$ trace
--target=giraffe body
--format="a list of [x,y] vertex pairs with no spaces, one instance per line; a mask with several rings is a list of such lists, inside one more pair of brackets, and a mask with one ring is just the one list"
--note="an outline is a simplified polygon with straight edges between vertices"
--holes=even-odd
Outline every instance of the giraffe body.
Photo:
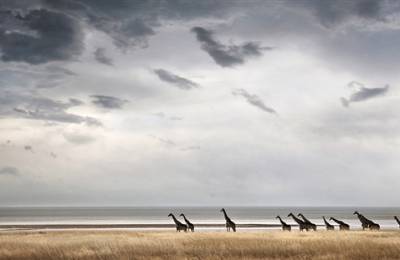
[[363,215],[361,214],[357,211],[356,211],[352,214],[357,215],[357,216],[360,221],[362,225],[363,230],[367,229],[365,228],[372,230],[378,230],[380,229],[380,225],[370,220]]
[[334,226],[327,221],[323,215],[323,219],[327,230],[334,230]]
[[171,212],[168,216],[168,217],[172,217],[173,220],[176,226],[176,231],[178,232],[182,231],[187,232],[187,225],[186,225],[182,223],[177,219],[176,218]]
[[333,217],[332,217],[329,219],[337,223],[338,225],[339,223],[339,230],[345,231],[346,230],[350,230],[350,226],[346,223]]
[[288,224],[282,220],[280,216],[275,217],[278,219],[279,219],[279,220],[281,224],[283,232],[284,231],[291,231],[291,225]]
[[230,228],[231,230],[232,228],[233,232],[236,232],[236,225],[229,217],[226,212],[224,208],[223,209],[222,207],[221,212],[223,212],[225,220],[226,220],[226,224],[227,232],[230,232]]
[[191,232],[194,232],[194,224],[191,223],[186,217],[183,213],[179,215],[182,216],[184,218],[184,222],[185,221],[188,228]]
[[310,227],[308,228],[313,230],[316,231],[317,227],[316,224],[315,224],[310,221],[301,213],[299,213],[298,216],[302,218],[305,223]]
[[302,231],[304,230],[309,231],[310,227],[310,225],[309,225],[302,220],[296,217],[294,214],[290,213],[288,216],[288,217],[292,217],[295,222],[299,225],[299,230]]

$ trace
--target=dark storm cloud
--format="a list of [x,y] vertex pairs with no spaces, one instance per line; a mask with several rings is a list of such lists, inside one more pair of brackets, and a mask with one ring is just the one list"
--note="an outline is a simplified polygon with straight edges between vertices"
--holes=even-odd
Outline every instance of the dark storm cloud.
[[0,100],[0,115],[8,117],[27,118],[27,119],[48,121],[64,123],[85,123],[88,125],[100,126],[101,124],[97,119],[90,117],[86,117],[66,112],[69,108],[81,105],[83,102],[76,99],[71,99],[67,102],[58,101],[47,98],[27,95],[22,95],[7,93],[1,93]]
[[163,81],[171,84],[181,89],[188,90],[199,87],[200,86],[196,83],[183,77],[177,75],[173,73],[163,69],[155,69],[154,72],[159,78],[159,79]]
[[111,96],[99,95],[92,95],[90,96],[93,100],[92,99],[92,103],[99,107],[109,109],[121,109],[124,105],[125,104],[129,102],[128,100],[124,100],[116,97]]
[[135,46],[147,47],[147,38],[155,34],[155,28],[161,27],[162,22],[166,20],[188,20],[213,16],[220,17],[228,12],[237,3],[226,1],[215,1],[211,0],[197,1],[162,0],[150,1],[133,1],[117,0],[113,1],[101,0],[77,0],[73,1],[67,0],[44,0],[43,2],[47,8],[68,13],[76,17],[82,18],[86,22],[98,30],[105,32],[113,39],[117,47],[125,48]]
[[261,98],[256,95],[249,94],[246,90],[242,89],[237,89],[233,91],[232,94],[236,96],[238,95],[244,97],[247,101],[249,103],[254,106],[255,106],[264,111],[269,113],[273,113],[276,114],[276,111],[273,109],[265,105],[265,104]]
[[103,48],[97,48],[95,52],[94,53],[95,59],[99,62],[106,65],[112,66],[113,64],[113,60],[106,55],[106,50]]
[[0,176],[3,175],[18,176],[19,174],[19,172],[17,168],[13,167],[11,167],[7,166],[7,167],[0,168]]
[[190,30],[195,33],[197,39],[201,44],[201,48],[210,55],[217,64],[223,67],[231,67],[242,64],[248,59],[253,57],[257,57],[262,55],[262,51],[267,50],[271,50],[271,47],[261,47],[258,43],[254,42],[247,42],[240,45],[233,45],[235,44],[227,45],[223,44],[214,38],[214,33],[210,30],[200,27],[195,27]]
[[389,85],[386,85],[382,88],[367,88],[362,84],[358,82],[353,81],[348,84],[348,88],[355,89],[355,92],[348,98],[347,99],[342,97],[341,100],[343,106],[348,107],[350,103],[355,102],[361,102],[367,100],[384,95],[388,92],[389,88]]
[[83,48],[83,36],[79,24],[74,19],[64,14],[43,9],[32,10],[25,14],[21,14],[9,11],[2,11],[1,14],[3,20],[5,15],[10,23],[0,24],[0,39],[1,59],[4,61],[10,61],[25,62],[33,64],[45,63],[49,61],[62,60],[68,60],[80,54]]
[[295,5],[299,4],[312,11],[315,16],[316,16],[322,25],[329,27],[353,19],[361,19],[373,21],[385,21],[387,12],[393,11],[391,7],[399,7],[396,1],[388,0],[390,1],[362,0],[354,0],[350,1],[346,0],[324,1],[316,0],[302,0],[297,2],[287,1],[288,5]]

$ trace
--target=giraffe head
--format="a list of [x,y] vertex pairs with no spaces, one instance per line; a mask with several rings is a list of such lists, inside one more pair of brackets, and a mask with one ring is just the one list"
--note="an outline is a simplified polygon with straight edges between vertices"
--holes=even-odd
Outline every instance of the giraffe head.
[[330,217],[329,220],[333,220],[333,217]]
[[181,217],[185,217],[185,216],[182,212],[180,215]]
[[289,217],[294,216],[293,213],[289,213],[288,216]]
[[303,215],[304,214],[300,213],[296,216],[301,217],[299,216],[303,217]]
[[361,214],[357,211],[356,211],[352,214],[355,215],[359,215]]
[[223,208],[219,211],[221,212],[225,212],[225,209]]
[[279,219],[280,218],[279,214],[277,217],[276,215],[276,219]]
[[171,213],[169,213],[168,217],[173,217],[173,214]]

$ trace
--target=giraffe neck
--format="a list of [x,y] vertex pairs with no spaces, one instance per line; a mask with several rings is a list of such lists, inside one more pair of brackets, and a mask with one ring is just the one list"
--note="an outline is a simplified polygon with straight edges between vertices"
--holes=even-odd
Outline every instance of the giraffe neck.
[[296,217],[297,216],[291,215],[295,222],[297,222],[299,224],[303,224],[303,221]]
[[300,214],[300,215],[304,222],[309,223],[311,223],[308,219],[303,216],[305,215]]
[[339,224],[343,224],[344,223],[332,217],[331,219],[335,222]]
[[190,223],[186,217],[187,216],[183,215],[184,220],[186,223]]
[[394,217],[398,224],[400,225],[400,221],[398,217],[396,216]]
[[323,218],[324,222],[326,225],[330,225],[325,218],[324,216]]
[[223,210],[224,217],[226,221],[230,221],[230,219],[227,214],[225,210]]
[[279,215],[278,218],[280,220],[281,224],[286,224],[281,218]]
[[173,214],[172,216],[173,220],[175,223],[176,224],[180,224],[180,223]]
[[357,215],[359,219],[362,223],[366,223],[370,221],[369,220],[361,214],[357,214]]

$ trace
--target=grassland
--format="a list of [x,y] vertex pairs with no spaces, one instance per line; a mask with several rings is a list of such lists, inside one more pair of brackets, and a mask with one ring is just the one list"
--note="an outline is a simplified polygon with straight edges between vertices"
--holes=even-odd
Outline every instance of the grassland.
[[39,260],[56,259],[151,259],[289,259],[400,259],[400,231],[392,231],[370,232],[366,231],[332,232],[321,231],[304,233],[296,232],[249,232],[227,233],[218,232],[196,233],[152,232],[112,231],[57,231],[41,232],[37,231],[25,232],[0,232],[0,259],[35,259]]

